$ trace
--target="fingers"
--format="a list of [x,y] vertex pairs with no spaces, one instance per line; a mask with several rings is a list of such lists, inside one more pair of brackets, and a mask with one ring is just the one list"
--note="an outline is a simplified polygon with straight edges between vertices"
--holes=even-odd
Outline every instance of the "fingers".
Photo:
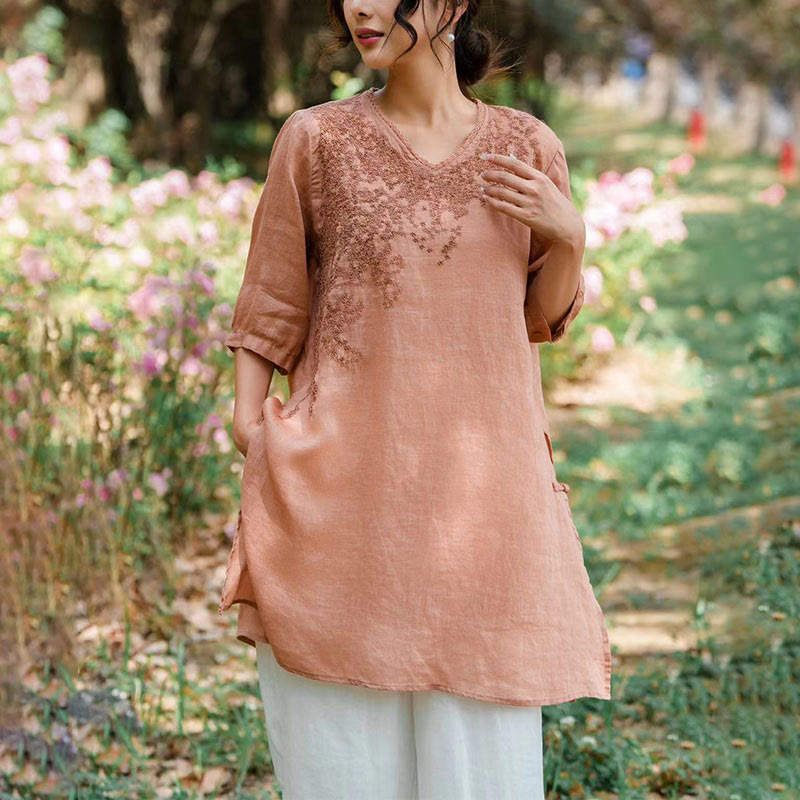
[[485,181],[490,181],[495,182],[523,194],[529,190],[529,179],[520,177],[515,174],[490,169],[480,173],[480,177]]
[[534,177],[539,171],[530,165],[514,157],[513,154],[506,155],[495,153],[483,153],[480,157],[486,160],[490,165],[495,164],[505,168],[522,178],[527,179]]
[[491,195],[486,194],[485,197],[488,203],[493,207],[503,212],[527,225],[526,216],[523,210],[515,204]]
[[526,203],[525,195],[521,192],[501,185],[490,184],[485,186],[484,192],[484,196],[503,200],[516,206],[522,208]]

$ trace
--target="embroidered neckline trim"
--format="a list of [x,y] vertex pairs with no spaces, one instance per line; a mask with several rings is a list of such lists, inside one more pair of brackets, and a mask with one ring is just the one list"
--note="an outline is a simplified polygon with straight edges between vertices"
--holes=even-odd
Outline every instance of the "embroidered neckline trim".
[[362,93],[378,117],[393,133],[409,156],[427,169],[434,171],[442,169],[452,164],[464,154],[483,130],[488,116],[486,104],[479,98],[475,98],[478,111],[478,118],[470,133],[450,156],[438,162],[432,162],[417,154],[411,146],[406,137],[393,121],[384,113],[377,103],[374,96],[378,87],[371,87]]

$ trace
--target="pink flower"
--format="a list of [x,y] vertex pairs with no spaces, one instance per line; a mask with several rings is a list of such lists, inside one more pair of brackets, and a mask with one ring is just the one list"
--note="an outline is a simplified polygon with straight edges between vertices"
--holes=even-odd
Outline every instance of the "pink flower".
[[59,212],[69,215],[76,214],[78,208],[75,196],[71,190],[64,188],[58,188],[51,191],[48,196]]
[[21,215],[15,215],[8,219],[6,226],[7,232],[13,237],[19,239],[24,239],[28,238],[30,232],[30,228],[26,220]]
[[622,176],[618,171],[613,170],[609,170],[600,174],[598,178],[598,183],[603,186],[605,186],[619,182]]
[[18,211],[19,207],[19,202],[17,196],[13,192],[9,192],[0,196],[0,219],[7,219]]
[[205,339],[200,341],[194,346],[192,348],[192,354],[200,358],[204,358],[209,351],[213,345],[211,341]]
[[102,223],[95,228],[94,238],[96,242],[101,245],[106,246],[110,245],[115,241],[114,230],[111,226],[105,223]]
[[186,198],[191,195],[191,187],[187,174],[180,170],[174,169],[167,172],[162,178],[163,185],[168,194],[174,197]]
[[47,281],[51,281],[58,277],[58,273],[53,270],[44,250],[30,245],[24,245],[18,261],[20,268],[20,272],[30,285],[37,286]]
[[161,373],[168,362],[169,356],[165,350],[161,349],[158,349],[147,352],[137,366],[147,377],[153,377]]
[[137,501],[141,501],[144,497],[144,493],[140,487],[135,487],[132,492],[133,499]]
[[181,363],[179,370],[181,375],[191,376],[195,376],[200,373],[201,363],[197,358],[190,356]]
[[110,159],[106,156],[99,156],[90,160],[86,167],[86,173],[92,180],[100,182],[107,182],[111,180],[113,169]]
[[44,174],[46,179],[55,186],[60,186],[63,184],[68,183],[71,175],[69,168],[66,164],[49,164],[45,167]]
[[683,242],[688,235],[688,231],[683,220],[681,209],[676,201],[667,201],[644,209],[638,213],[632,228],[646,230],[656,245],[662,247],[668,242]]
[[129,296],[128,302],[128,306],[138,320],[144,322],[158,315],[162,309],[164,305],[163,297],[158,290],[160,286],[154,281],[148,279],[142,287]]
[[195,270],[190,273],[191,279],[202,288],[203,292],[208,295],[213,295],[214,291],[214,281],[212,277],[203,270]]
[[686,175],[692,170],[695,165],[695,158],[691,153],[685,152],[667,162],[666,167],[667,173],[682,175]]
[[15,116],[10,116],[0,128],[0,143],[9,146],[14,145],[23,138],[23,128],[21,120]]
[[115,490],[122,488],[130,473],[125,468],[118,468],[111,471],[107,476],[106,485]]
[[647,281],[644,275],[640,269],[635,267],[630,269],[628,276],[628,286],[635,292],[643,292],[647,285]]
[[152,214],[156,207],[164,206],[168,201],[168,194],[162,181],[155,179],[148,179],[129,190],[129,196],[136,210],[143,214]]
[[142,245],[139,245],[134,247],[130,250],[129,257],[130,262],[136,266],[142,268],[147,268],[153,265],[153,257],[151,251],[146,247]]
[[773,207],[780,205],[786,196],[786,189],[781,183],[774,183],[757,194],[758,201]]
[[595,353],[599,353],[613,351],[616,345],[613,334],[606,326],[595,326],[592,331],[590,344],[591,348]]
[[102,259],[110,269],[120,269],[124,264],[124,259],[121,253],[118,250],[107,248],[102,252]]
[[621,212],[620,205],[610,202],[602,202],[595,198],[592,202],[588,203],[584,211],[584,219],[587,225],[591,225],[607,239],[615,240],[625,231],[628,225]]
[[87,311],[87,320],[90,327],[94,330],[100,332],[108,331],[112,327],[110,323],[105,320],[101,312],[97,308],[92,308]]
[[68,163],[70,152],[70,147],[68,139],[64,136],[54,136],[46,140],[43,149],[45,157],[51,164],[57,164],[62,165]]
[[212,171],[202,170],[195,178],[195,185],[197,189],[202,192],[217,190],[220,186],[220,180],[218,175]]
[[151,473],[148,479],[148,484],[155,492],[159,497],[163,497],[167,492],[169,488],[168,478],[165,471],[160,473]]
[[113,238],[117,245],[124,248],[132,248],[138,243],[141,237],[142,233],[140,224],[134,219],[126,219],[118,229]]
[[190,246],[194,245],[196,240],[194,226],[190,218],[185,214],[179,214],[166,218],[162,218],[158,223],[156,229],[156,237],[160,242],[171,243],[177,240],[185,244]]
[[644,295],[639,298],[639,303],[642,309],[648,313],[652,313],[656,310],[657,306],[655,299],[649,295]]
[[203,244],[210,245],[216,244],[219,239],[219,235],[217,225],[212,221],[207,220],[199,224],[198,229],[200,240]]
[[585,303],[588,305],[595,305],[600,299],[602,292],[604,280],[601,270],[595,265],[590,265],[583,270],[585,289]]
[[81,211],[74,215],[72,222],[73,229],[78,232],[83,233],[87,233],[92,230],[94,223],[91,217]]
[[601,232],[593,225],[587,222],[586,225],[586,249],[599,249],[605,243],[605,238]]
[[8,66],[6,73],[11,84],[12,93],[17,104],[22,110],[30,112],[35,110],[38,106],[50,101],[50,85],[47,78],[49,67],[47,59],[43,55],[37,54],[21,58]]
[[217,444],[221,452],[229,452],[232,448],[231,440],[225,428],[216,428],[213,433],[212,436],[213,441]]
[[235,218],[240,212],[243,206],[244,194],[244,186],[236,181],[231,181],[226,186],[222,194],[217,201],[217,209],[223,214],[231,218]]
[[32,136],[41,140],[46,140],[54,136],[57,128],[69,125],[69,116],[64,110],[57,110],[45,114],[35,119],[29,127]]

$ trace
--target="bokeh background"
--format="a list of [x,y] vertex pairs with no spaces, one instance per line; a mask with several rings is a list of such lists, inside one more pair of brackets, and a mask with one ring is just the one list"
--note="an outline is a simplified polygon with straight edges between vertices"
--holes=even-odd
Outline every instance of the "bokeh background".
[[[353,46],[332,55],[325,4],[267,0],[5,0],[0,6],[0,615],[0,798],[280,798],[280,785],[273,779],[252,649],[234,639],[235,615],[216,612],[236,517],[242,458],[232,445],[233,360],[222,344],[246,260],[250,226],[276,132],[292,110],[382,85],[386,77],[364,69]],[[476,88],[484,101],[523,108],[548,122],[565,142],[575,202],[587,220],[586,305],[562,343],[540,346],[558,476],[566,481],[590,576],[606,616],[613,650],[613,701],[586,700],[544,708],[547,798],[717,798],[754,800],[800,797],[800,607],[799,342],[800,198],[795,155],[800,141],[800,3],[796,0],[721,0],[699,5],[680,0],[501,0],[484,4],[481,21],[510,47],[513,74]],[[286,395],[285,379],[276,373],[271,390]]]

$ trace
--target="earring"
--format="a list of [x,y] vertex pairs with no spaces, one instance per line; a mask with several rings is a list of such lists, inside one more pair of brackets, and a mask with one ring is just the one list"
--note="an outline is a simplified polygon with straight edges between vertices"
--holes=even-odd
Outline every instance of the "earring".
[[455,34],[451,32],[450,32],[447,37],[448,41],[453,42],[455,38]]

